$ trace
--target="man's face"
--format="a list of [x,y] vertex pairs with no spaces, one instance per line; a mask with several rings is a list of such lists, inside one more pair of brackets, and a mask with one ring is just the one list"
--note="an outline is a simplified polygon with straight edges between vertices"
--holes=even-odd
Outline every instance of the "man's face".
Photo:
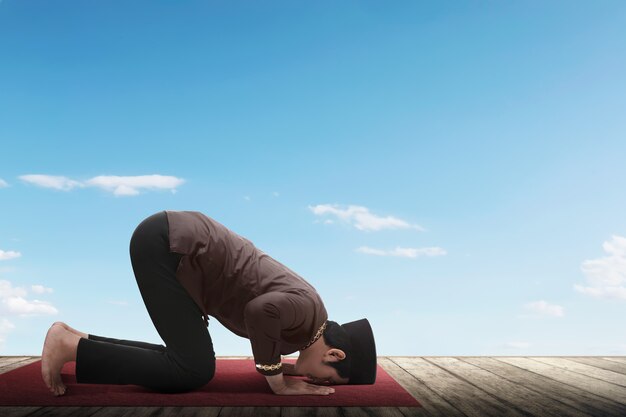
[[307,383],[308,382],[320,385],[332,385],[347,384],[349,380],[348,378],[341,378],[334,367],[324,364],[323,360],[320,356],[319,358],[310,358],[313,360],[300,364],[298,371],[303,375],[308,377]]
[[346,378],[341,378],[333,367],[329,366],[325,366],[326,369],[322,372],[310,373],[306,375],[308,378],[307,382],[319,385],[332,385],[347,384],[349,380]]

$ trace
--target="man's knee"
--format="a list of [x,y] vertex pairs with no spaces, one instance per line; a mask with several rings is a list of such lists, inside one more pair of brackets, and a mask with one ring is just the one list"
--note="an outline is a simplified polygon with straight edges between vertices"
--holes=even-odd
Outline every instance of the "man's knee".
[[214,371],[212,371],[201,375],[188,374],[176,381],[172,381],[168,384],[157,387],[152,388],[163,393],[182,393],[194,391],[202,387],[212,380],[214,376]]
[[208,383],[213,379],[214,375],[214,370],[198,376],[199,375],[190,375],[183,381],[174,388],[175,392],[187,392],[196,390],[202,387]]
[[192,389],[196,389],[203,386],[209,382],[214,378],[216,367],[216,361],[214,357],[207,357],[202,360],[195,362],[189,374],[188,382],[188,386]]
[[212,380],[215,374],[216,368],[216,361],[214,357],[210,358],[206,361],[197,369],[199,377],[199,380],[205,384]]

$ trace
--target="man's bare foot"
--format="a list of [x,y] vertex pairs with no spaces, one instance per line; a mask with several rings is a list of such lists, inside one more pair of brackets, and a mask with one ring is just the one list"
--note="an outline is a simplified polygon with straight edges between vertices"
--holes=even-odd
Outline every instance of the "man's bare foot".
[[62,326],[52,324],[49,329],[46,336],[42,353],[42,378],[52,393],[57,396],[65,394],[66,388],[61,378],[61,370],[64,364],[69,361],[76,360],[77,345],[81,337],[67,330]]
[[53,325],[59,325],[63,327],[67,330],[83,338],[88,338],[88,334],[86,333],[81,332],[75,329],[63,322],[59,321],[55,322],[54,321]]

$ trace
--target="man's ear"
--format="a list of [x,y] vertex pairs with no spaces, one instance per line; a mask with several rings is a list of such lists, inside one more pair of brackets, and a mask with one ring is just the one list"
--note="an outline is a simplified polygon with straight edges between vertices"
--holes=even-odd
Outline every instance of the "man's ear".
[[346,357],[346,355],[344,351],[340,349],[335,348],[331,348],[326,352],[324,356],[324,360],[327,362],[334,362],[342,360]]

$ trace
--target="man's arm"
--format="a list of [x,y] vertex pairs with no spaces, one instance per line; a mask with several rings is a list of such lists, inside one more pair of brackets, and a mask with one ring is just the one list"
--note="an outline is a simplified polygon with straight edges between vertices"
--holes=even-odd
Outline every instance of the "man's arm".
[[280,335],[282,328],[295,327],[304,320],[307,310],[306,306],[300,303],[308,301],[302,297],[291,294],[275,292],[270,292],[258,296],[247,303],[244,309],[244,317],[252,348],[257,371],[264,375],[274,393],[280,395],[300,395],[304,394],[321,395],[326,395],[334,392],[334,388],[314,385],[297,378],[284,378],[281,360],[280,347],[281,340]]
[[249,301],[244,308],[244,318],[248,335],[250,340],[257,371],[266,376],[273,376],[283,372],[282,368],[280,348],[281,344],[281,330],[285,328],[296,328],[304,322],[311,309],[308,305],[311,301],[300,295],[281,292],[269,292],[260,295]]

